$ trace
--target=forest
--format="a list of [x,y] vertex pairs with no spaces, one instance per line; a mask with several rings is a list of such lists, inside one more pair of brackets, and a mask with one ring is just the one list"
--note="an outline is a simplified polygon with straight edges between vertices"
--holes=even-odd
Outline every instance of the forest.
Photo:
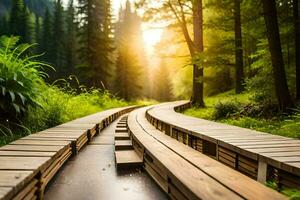
[[293,138],[300,139],[300,24],[298,0],[138,0],[134,1],[124,0],[0,0],[0,146],[24,136],[80,117],[110,108],[132,105],[144,105],[185,99],[191,101],[193,106],[183,112],[183,114]]
[[300,30],[299,9],[298,0],[197,0],[193,1],[183,0],[147,0],[129,1],[93,0],[1,0],[0,5],[0,88],[0,144],[5,144],[19,137],[107,108],[133,104],[150,104],[156,102],[188,99],[192,101],[193,107],[185,111],[184,114],[300,139]]

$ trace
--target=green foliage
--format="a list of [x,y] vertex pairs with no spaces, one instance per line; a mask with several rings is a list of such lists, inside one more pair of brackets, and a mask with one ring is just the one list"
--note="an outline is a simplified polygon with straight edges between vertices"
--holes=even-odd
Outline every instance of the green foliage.
[[[277,115],[274,109],[274,105],[269,107],[265,107],[266,105],[255,104],[255,103],[250,101],[252,95],[246,93],[237,95],[233,95],[232,91],[228,92],[211,97],[206,98],[205,105],[206,103],[206,108],[191,108],[185,111],[184,110],[184,114],[200,118],[211,120],[215,120],[220,122],[254,130],[271,133],[272,134],[295,138],[300,138],[300,108],[296,109],[293,114],[288,116],[284,115]],[[220,99],[224,102],[236,102],[234,108],[238,105],[240,110],[234,114],[229,118],[222,118],[216,119],[215,114],[216,112],[215,105],[219,104]],[[229,106],[229,112],[232,106]],[[226,114],[222,114],[226,116]]]
[[128,105],[127,103],[121,100],[116,98],[106,91],[102,91],[95,89],[88,90],[83,87],[78,95],[78,91],[69,87],[60,88],[56,86],[45,86],[39,89],[43,91],[39,99],[42,107],[36,108],[32,108],[29,112],[27,117],[24,123],[32,132],[34,132],[55,126],[62,123],[81,117],[97,112],[107,109],[115,107],[120,107]]
[[274,101],[275,97],[274,88],[274,83],[272,73],[272,69],[269,50],[268,52],[267,47],[267,40],[266,39],[262,40],[261,40],[258,46],[257,45],[258,49],[255,53],[253,53],[251,57],[253,61],[251,65],[251,69],[255,74],[256,75],[246,80],[246,89],[252,93],[252,98],[255,102],[264,103],[269,103],[273,101]]
[[[280,187],[280,192],[285,195],[288,196],[290,200],[300,200],[300,190],[298,189],[296,189],[283,187],[281,189]],[[269,187],[275,190],[279,190],[278,184],[275,184],[277,183],[273,181],[269,181],[265,184]]]
[[6,116],[8,119],[18,117],[16,116],[21,115],[26,112],[29,106],[33,106],[34,107],[38,105],[36,98],[38,93],[38,87],[43,84],[42,78],[45,74],[40,71],[47,65],[40,62],[34,61],[35,56],[30,56],[26,54],[31,47],[30,45],[24,44],[16,46],[20,38],[14,37],[9,38],[4,36],[0,38],[0,87],[1,91],[0,106],[0,110],[3,114],[2,118]]
[[86,85],[90,87],[96,87],[104,89],[109,88],[110,84],[109,83],[111,76],[113,61],[113,41],[111,36],[112,34],[112,27],[111,17],[110,0],[78,0],[77,4],[78,6],[78,11],[77,15],[80,16],[79,21],[80,26],[78,34],[79,46],[79,53],[80,63],[77,67],[79,72],[79,77],[82,82]]
[[214,115],[213,113],[215,119],[220,119],[230,117],[237,114],[241,111],[241,105],[237,102],[231,101],[227,101],[229,102],[219,102],[215,105],[214,110],[215,108]]

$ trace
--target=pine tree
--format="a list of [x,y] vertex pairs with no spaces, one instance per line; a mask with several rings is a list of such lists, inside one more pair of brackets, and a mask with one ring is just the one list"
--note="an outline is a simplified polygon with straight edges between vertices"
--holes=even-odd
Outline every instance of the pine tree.
[[75,21],[75,11],[73,3],[73,0],[70,0],[67,12],[66,23],[66,47],[65,52],[66,50],[66,69],[68,69],[68,73],[73,74],[75,74],[75,68],[77,61],[76,52],[77,46],[76,35],[77,31],[77,27]]
[[35,27],[34,25],[35,29],[35,42],[39,44],[41,43],[41,18],[36,14],[34,15],[35,19]]
[[9,16],[5,15],[1,17],[0,20],[0,35],[5,35],[9,34],[9,22],[8,17]]
[[[42,31],[41,50],[41,52],[45,54],[42,58],[45,61],[52,64],[53,59],[52,46],[53,39],[52,30],[52,18],[50,13],[48,9],[46,9],[45,14],[43,21]],[[52,72],[52,71],[53,70],[49,71]]]
[[21,43],[26,42],[25,37],[26,39],[26,35],[27,29],[26,31],[27,19],[26,8],[24,2],[24,0],[13,0],[12,3],[12,7],[10,13],[10,21],[9,23],[10,29],[9,33],[13,35],[19,36],[21,37],[20,41]]
[[52,35],[56,38],[52,41],[51,42],[52,46],[53,58],[53,63],[56,70],[56,75],[52,78],[59,78],[64,77],[66,73],[65,64],[65,33],[64,26],[63,9],[61,0],[57,0],[55,3],[55,7],[53,19],[53,23],[52,27],[53,27]]
[[35,42],[35,17],[33,13],[26,7],[23,8],[25,9],[23,13],[24,15],[23,19],[24,19],[25,32],[24,39],[25,42],[30,44]]
[[92,86],[106,88],[108,87],[109,77],[111,76],[112,60],[113,41],[111,37],[111,30],[112,26],[111,23],[110,4],[110,0],[78,0],[78,15],[81,16],[79,24],[80,24],[79,41],[80,46],[79,50],[81,63],[80,64],[81,77],[88,86]]
[[[145,63],[144,59],[141,37],[141,28],[140,19],[137,14],[131,11],[131,6],[129,1],[126,2],[126,7],[124,10],[120,10],[120,14],[118,23],[116,25],[116,39],[118,55],[116,67],[116,79],[115,83],[117,90],[118,95],[126,100],[130,100],[135,98],[141,95],[143,87],[142,86],[146,81],[145,76],[145,72],[144,67]],[[145,80],[144,82],[141,80]]]

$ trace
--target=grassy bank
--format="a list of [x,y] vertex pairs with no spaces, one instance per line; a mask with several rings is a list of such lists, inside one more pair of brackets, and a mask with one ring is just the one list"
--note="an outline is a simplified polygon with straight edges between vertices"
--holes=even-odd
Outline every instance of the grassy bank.
[[130,104],[109,94],[108,92],[96,90],[85,91],[78,94],[71,90],[61,89],[54,86],[42,85],[40,89],[41,93],[38,98],[39,106],[35,107],[29,107],[28,110],[22,120],[15,122],[13,128],[10,123],[1,122],[6,131],[0,134],[0,146],[8,143],[23,136],[43,130],[74,119],[112,108],[126,106]]
[[229,92],[223,93],[215,96],[206,98],[205,102],[206,106],[205,108],[191,108],[185,111],[184,110],[184,114],[195,117],[202,118],[219,122],[233,125],[260,131],[267,132],[272,134],[295,138],[300,138],[300,112],[296,110],[295,114],[289,115],[279,114],[274,111],[266,110],[259,105],[252,102],[249,94],[242,94],[236,95],[231,91]]

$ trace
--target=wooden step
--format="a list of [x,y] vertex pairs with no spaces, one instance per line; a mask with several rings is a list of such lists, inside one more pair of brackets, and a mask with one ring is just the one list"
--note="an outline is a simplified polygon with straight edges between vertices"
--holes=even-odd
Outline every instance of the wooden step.
[[115,140],[130,140],[129,134],[127,133],[116,133],[115,136]]
[[128,150],[124,151],[115,151],[116,165],[116,166],[118,170],[122,169],[126,169],[137,168],[142,166],[143,162],[142,158],[133,150]]
[[116,128],[115,131],[117,133],[127,132],[126,133],[128,132],[127,128]]
[[116,140],[115,143],[115,150],[133,150],[132,141],[130,140]]
[[127,128],[127,124],[117,124],[116,128],[118,129],[119,128]]

